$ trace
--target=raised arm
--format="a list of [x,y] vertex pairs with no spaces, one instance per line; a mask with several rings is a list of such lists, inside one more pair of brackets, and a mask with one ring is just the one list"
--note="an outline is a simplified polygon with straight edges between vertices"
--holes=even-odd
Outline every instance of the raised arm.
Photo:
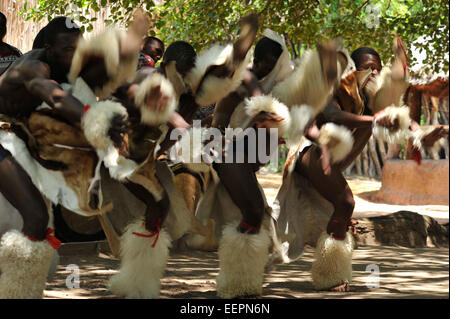
[[69,92],[63,90],[61,86],[55,81],[50,79],[50,67],[46,64],[36,60],[31,61],[24,61],[11,76],[23,81],[23,85],[30,94],[39,98],[53,108],[58,111],[62,117],[72,123],[79,123],[82,115],[84,105]]
[[327,105],[323,111],[323,115],[327,123],[328,122],[332,122],[339,125],[344,125],[350,129],[357,128],[362,128],[371,127],[373,120],[373,116],[363,115],[356,115],[342,110],[333,98]]

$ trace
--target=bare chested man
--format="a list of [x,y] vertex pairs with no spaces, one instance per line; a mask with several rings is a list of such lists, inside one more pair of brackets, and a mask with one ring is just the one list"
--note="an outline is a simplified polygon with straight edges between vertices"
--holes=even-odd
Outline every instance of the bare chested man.
[[[46,204],[37,188],[33,184],[31,179],[10,153],[1,147],[0,167],[0,190],[2,194],[21,214],[23,221],[22,233],[14,231],[7,232],[2,238],[0,249],[0,297],[7,298],[40,298],[44,289],[48,268],[53,252],[58,246],[58,241],[52,234],[53,230],[48,228],[49,220],[49,215]],[[74,52],[81,34],[80,30],[72,22],[68,24],[66,17],[59,17],[51,21],[46,27],[44,38],[44,48],[30,51],[15,62],[0,78],[0,115],[5,120],[13,124],[15,120],[21,121],[26,120],[33,111],[44,102],[52,108],[56,116],[69,123],[79,125],[83,112],[84,105],[69,93],[61,88],[60,83],[69,83],[66,76],[70,69]]]
[[[350,76],[342,80],[341,85],[335,93],[334,97],[324,110],[316,119],[319,127],[328,122],[342,125],[352,130],[354,144],[349,154],[342,160],[333,164],[325,171],[321,163],[322,153],[317,146],[308,146],[301,151],[295,166],[295,171],[308,179],[316,190],[334,206],[334,212],[328,223],[326,231],[333,239],[344,242],[346,238],[346,234],[352,224],[351,218],[355,204],[352,192],[342,173],[348,165],[350,165],[361,152],[367,143],[372,133],[374,118],[382,115],[384,111],[374,114],[368,106],[370,97],[365,88],[368,82],[376,77],[382,71],[382,62],[377,52],[370,48],[363,47],[354,51],[351,56],[359,73],[371,68],[372,72],[368,80],[363,83],[357,83],[357,77]],[[318,278],[315,284],[318,289],[329,289],[337,291],[349,291],[349,284],[342,279],[338,285],[325,287],[326,282],[339,282],[338,276],[333,272],[344,273],[341,269],[330,270],[326,270],[327,265],[323,262],[320,267],[313,264],[313,281]],[[377,123],[395,132],[399,127],[399,118],[391,120],[387,117],[383,117]],[[425,138],[423,143],[430,146],[441,136],[442,130],[439,129]],[[403,69],[391,71],[398,72],[399,78],[404,78],[407,71],[404,63]],[[411,127],[412,131],[417,128],[418,124],[413,121]],[[332,277],[326,278],[324,271],[330,271],[327,275]],[[358,90],[353,91],[349,88],[356,88],[357,85]],[[356,81],[352,86],[350,81]]]
[[[69,29],[65,28],[65,18],[60,20],[54,20],[53,29],[49,32],[46,41],[46,48],[32,51],[25,55],[15,63],[11,67],[0,79],[0,114],[12,117],[26,117],[38,106],[44,101],[60,113],[61,117],[70,122],[79,122],[83,109],[83,105],[68,93],[62,90],[59,84],[67,81],[66,76],[70,67],[71,60],[77,41],[81,34],[79,29],[73,28]],[[2,187],[2,192],[24,216],[24,234],[40,240],[44,239],[48,218],[47,211],[40,195],[32,184],[30,178],[19,178],[24,172],[15,162],[13,158],[9,156],[0,163]],[[18,186],[11,186],[16,182]],[[25,200],[30,196],[32,200]]]
[[[191,45],[183,41],[177,41],[170,44],[165,52],[159,69],[144,68],[140,71],[147,72],[150,80],[161,81],[147,89],[158,91],[164,81],[169,81],[176,97],[177,109],[168,117],[169,130],[166,134],[166,138],[160,145],[158,155],[162,154],[172,146],[177,140],[170,140],[171,130],[182,127],[188,128],[192,122],[193,116],[199,107],[209,105],[217,101],[217,90],[230,92],[226,85],[233,79],[240,82],[240,72],[235,72],[236,69],[241,70],[256,33],[257,28],[254,21],[249,29],[233,44],[215,46],[214,59],[208,54],[198,56]],[[112,291],[116,294],[129,297],[148,298],[154,298],[159,296],[160,282],[166,263],[171,241],[179,238],[171,238],[172,234],[178,235],[173,229],[167,229],[165,222],[169,209],[168,194],[164,192],[162,198],[151,200],[147,191],[138,185],[127,183],[128,188],[151,208],[145,214],[144,220],[138,220],[129,224],[121,240],[123,254],[120,272],[111,278],[110,285]],[[132,91],[137,89],[139,79],[136,77],[136,82],[123,90],[122,95],[123,102],[132,96]],[[231,55],[220,64],[215,64],[221,52],[227,52]],[[152,270],[147,273],[141,272],[142,266]],[[161,95],[155,94],[155,100],[166,98]],[[254,16],[244,21],[255,20]],[[165,80],[161,80],[161,74]],[[211,80],[215,85],[211,86]]]
[[[259,162],[253,163],[248,161],[249,154],[246,147],[244,163],[214,163],[214,167],[220,178],[221,182],[235,204],[240,210],[242,217],[238,225],[227,225],[224,230],[219,249],[219,256],[221,267],[217,281],[218,295],[224,298],[242,297],[261,294],[264,269],[268,256],[268,247],[270,243],[268,239],[267,230],[262,226],[266,209],[266,203],[255,173],[264,164]],[[253,65],[248,71],[240,88],[223,99],[216,107],[212,125],[223,129],[229,125],[232,127],[239,126],[239,112],[247,113],[242,107],[241,102],[248,97],[247,103],[254,98],[267,98],[272,106],[263,109],[256,107],[256,115],[252,118],[248,127],[259,128],[277,127],[278,123],[289,119],[290,115],[285,113],[286,119],[279,112],[283,106],[275,106],[271,96],[263,96],[271,93],[273,88],[288,78],[294,71],[282,38],[271,31],[266,30],[268,36],[263,37],[255,46]],[[231,142],[228,147],[237,150],[239,144],[249,145],[249,140],[245,137]],[[328,56],[327,52],[319,50],[319,55],[325,53],[319,58],[322,70],[328,69],[323,65],[324,57]],[[272,154],[275,150],[269,141],[266,137],[266,154]],[[322,80],[321,69],[316,69]],[[251,272],[245,271],[252,268]]]
[[3,41],[6,35],[7,30],[6,23],[7,22],[6,17],[1,11],[0,14],[0,75],[4,73],[9,66],[19,57],[23,54],[16,48],[8,44]]

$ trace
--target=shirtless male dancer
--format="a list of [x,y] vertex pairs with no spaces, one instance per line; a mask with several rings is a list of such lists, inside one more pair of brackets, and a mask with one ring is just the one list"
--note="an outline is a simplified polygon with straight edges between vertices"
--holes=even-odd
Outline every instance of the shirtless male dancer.
[[[49,215],[47,206],[41,194],[33,184],[31,179],[10,153],[0,145],[0,190],[2,194],[21,214],[23,221],[23,228],[21,232],[13,230],[6,233],[2,236],[0,246],[0,298],[41,298],[45,285],[47,273],[53,252],[59,245],[59,241],[52,235],[53,230],[49,228]],[[61,88],[61,83],[69,83],[66,76],[69,72],[74,52],[81,34],[80,29],[76,27],[67,28],[66,17],[60,17],[52,20],[46,27],[44,43],[44,48],[33,50],[19,58],[0,78],[0,116],[10,119],[26,119],[43,102],[47,103],[62,120],[72,124],[80,123],[84,105],[69,93]],[[118,134],[114,125],[111,130],[112,136]],[[124,123],[116,122],[119,126]]]

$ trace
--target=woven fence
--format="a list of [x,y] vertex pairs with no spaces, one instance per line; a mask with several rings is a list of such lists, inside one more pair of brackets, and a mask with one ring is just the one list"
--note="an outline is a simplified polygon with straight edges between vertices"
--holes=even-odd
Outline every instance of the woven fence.
[[[16,47],[23,53],[31,50],[34,39],[40,29],[46,25],[48,21],[46,20],[42,20],[38,22],[33,22],[32,20],[26,21],[23,16],[19,15],[19,11],[23,9],[24,0],[0,0],[0,11],[7,17],[7,33],[4,42]],[[32,6],[36,5],[37,0],[29,0],[29,5]]]
[[[25,20],[25,16],[19,14],[23,7],[25,0],[0,0],[0,11],[7,17],[7,33],[4,41],[9,44],[18,48],[23,53],[31,50],[34,39],[39,31],[48,23],[48,19],[43,19],[38,22],[35,22],[31,19],[27,21]],[[109,8],[100,8],[100,11],[96,12],[92,10],[85,15],[91,18],[96,17],[96,21],[92,23],[93,28],[93,32],[85,34],[85,37],[89,37],[97,31],[104,28],[104,21],[110,17],[110,12]],[[39,0],[28,0],[28,9],[37,6]]]

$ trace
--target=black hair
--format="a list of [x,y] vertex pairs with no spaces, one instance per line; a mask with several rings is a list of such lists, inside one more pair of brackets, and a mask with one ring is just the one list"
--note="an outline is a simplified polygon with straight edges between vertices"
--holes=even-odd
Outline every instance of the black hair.
[[197,54],[192,46],[188,43],[184,41],[175,41],[168,46],[164,53],[163,60],[164,63],[167,64],[172,61],[176,61],[176,65],[177,71],[183,75],[187,73],[195,64]]
[[61,33],[81,33],[80,28],[75,24],[71,18],[67,17],[56,17],[49,22],[45,27],[44,35],[43,36],[44,40],[44,44],[48,44],[53,45],[57,35]]
[[3,24],[1,25],[0,26],[4,28],[5,29],[1,30],[2,34],[0,34],[0,41],[1,43],[3,39],[6,34],[6,25],[7,19],[5,15],[1,12],[0,13],[0,21],[3,20],[5,21],[1,23]]
[[278,59],[282,52],[282,46],[277,42],[270,39],[266,37],[263,37],[262,39],[258,41],[255,47],[254,53],[254,57],[260,59],[267,56],[270,56],[276,59]]
[[164,49],[164,45],[163,41],[156,37],[152,36],[149,36],[144,39],[144,46],[145,46],[154,41],[161,43]]
[[354,62],[357,69],[360,66],[363,61],[362,60],[363,55],[365,54],[369,54],[375,56],[379,61],[381,66],[381,59],[379,55],[373,48],[367,47],[360,47],[351,53],[351,58]]
[[44,36],[46,28],[47,27],[43,27],[38,33],[35,38],[33,42],[32,48],[33,50],[36,49],[44,48]]

